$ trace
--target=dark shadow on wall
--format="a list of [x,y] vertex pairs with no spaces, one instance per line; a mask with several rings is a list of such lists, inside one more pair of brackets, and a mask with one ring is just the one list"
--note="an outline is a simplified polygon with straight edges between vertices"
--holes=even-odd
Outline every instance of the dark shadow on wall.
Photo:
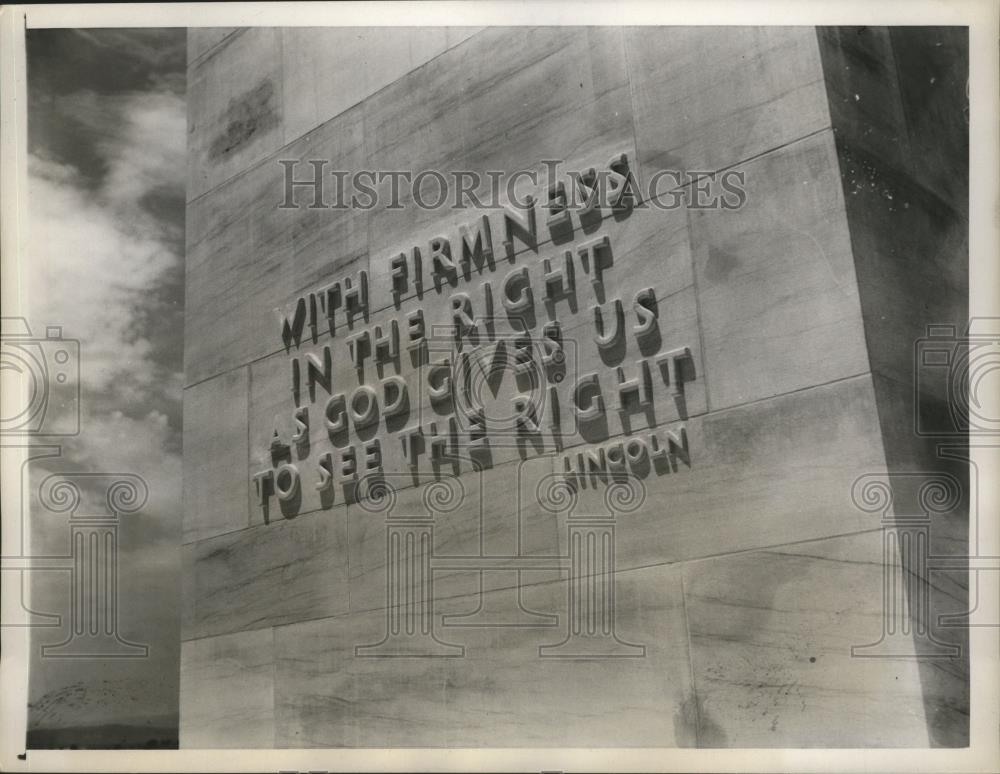
[[[837,150],[873,381],[889,477],[894,484],[895,518],[921,512],[917,487],[899,482],[951,475],[963,484],[963,501],[947,513],[933,515],[928,531],[930,556],[962,556],[968,543],[969,467],[963,462],[969,443],[950,411],[955,402],[948,366],[924,363],[921,353],[931,325],[954,327],[948,348],[959,361],[968,320],[968,29],[963,27],[821,28],[817,29]],[[903,573],[920,573],[931,597],[927,626],[935,639],[962,647],[958,658],[921,658],[919,669],[930,741],[934,746],[963,747],[969,743],[969,672],[967,628],[940,626],[938,616],[968,609],[967,570],[934,571],[915,560]]]

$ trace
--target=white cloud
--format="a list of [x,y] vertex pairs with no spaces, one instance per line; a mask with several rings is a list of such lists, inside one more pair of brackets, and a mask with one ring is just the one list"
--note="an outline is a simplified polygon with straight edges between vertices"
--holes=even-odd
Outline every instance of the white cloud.
[[162,189],[183,193],[185,102],[172,93],[146,93],[100,98],[84,92],[75,115],[88,124],[100,123],[102,152],[108,169],[97,191],[71,167],[33,156],[29,162],[30,253],[28,295],[29,319],[35,327],[61,324],[64,336],[80,340],[81,435],[64,446],[64,458],[80,466],[135,472],[150,479],[154,510],[175,510],[179,502],[180,461],[162,401],[181,401],[181,374],[163,368],[139,324],[141,308],[184,260],[169,232],[175,227],[142,205],[143,197]]
[[183,188],[185,171],[186,114],[183,101],[172,93],[146,94],[128,100],[126,108],[129,119],[125,138],[120,138],[108,133],[102,143],[102,150],[110,163],[110,172],[104,188],[122,206],[126,206],[147,191],[156,187],[169,186]]
[[[127,666],[95,660],[84,673],[57,662],[34,665],[31,692],[36,699],[63,687],[68,679],[81,680],[87,699],[55,718],[36,711],[31,723],[69,724],[93,722],[93,717],[161,714],[177,690],[172,677],[156,690],[138,690],[176,669],[177,612],[170,585],[178,580],[181,471],[178,430],[167,419],[180,403],[182,378],[175,365],[161,361],[141,309],[172,280],[183,261],[177,224],[151,210],[144,198],[168,191],[182,199],[184,182],[185,102],[172,93],[146,93],[112,97],[74,94],[73,116],[102,136],[97,149],[107,166],[99,185],[82,177],[73,166],[34,156],[29,159],[29,260],[27,264],[27,316],[37,337],[47,325],[62,325],[63,335],[80,341],[81,434],[64,442],[61,457],[44,463],[54,471],[134,473],[146,481],[150,496],[141,513],[123,518],[120,563],[122,576],[121,617],[136,624],[134,637],[153,646],[149,662]],[[127,674],[126,687],[142,697],[125,708],[103,710],[97,686]],[[64,585],[33,582],[33,605],[55,612],[66,606]],[[40,513],[33,526],[57,542],[68,532],[65,518]],[[50,630],[45,641],[62,639],[61,632]]]
[[[148,384],[154,373],[148,368],[149,342],[136,334],[134,309],[181,259],[169,241],[169,227],[141,206],[144,195],[166,188],[183,190],[185,108],[183,100],[171,94],[143,94],[100,101],[105,108],[99,115],[107,132],[102,143],[109,169],[98,192],[93,192],[71,167],[32,157],[29,170],[30,256],[28,304],[30,319],[63,325],[65,334],[81,340],[83,346],[81,371],[84,389],[109,391],[125,372],[130,384]],[[92,95],[82,101],[81,115],[92,112]],[[135,392],[121,396],[128,401],[140,398]]]

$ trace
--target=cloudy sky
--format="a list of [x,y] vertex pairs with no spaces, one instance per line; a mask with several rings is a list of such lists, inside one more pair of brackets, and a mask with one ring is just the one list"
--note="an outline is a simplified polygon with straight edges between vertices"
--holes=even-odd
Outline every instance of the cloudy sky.
[[[36,334],[47,325],[62,325],[64,336],[80,340],[81,433],[61,444],[61,456],[34,463],[32,481],[41,480],[47,471],[130,472],[146,479],[150,499],[140,514],[124,517],[120,530],[120,629],[124,638],[150,645],[149,658],[125,661],[38,659],[37,645],[62,641],[68,630],[37,630],[31,670],[29,728],[64,727],[105,723],[176,724],[179,623],[179,544],[181,507],[181,393],[182,389],[186,35],[184,30],[31,30],[27,31],[29,167],[29,323]],[[60,573],[39,573],[33,582],[32,607],[67,614],[68,578]],[[33,520],[33,544],[50,546],[69,537],[66,519],[40,509]]]

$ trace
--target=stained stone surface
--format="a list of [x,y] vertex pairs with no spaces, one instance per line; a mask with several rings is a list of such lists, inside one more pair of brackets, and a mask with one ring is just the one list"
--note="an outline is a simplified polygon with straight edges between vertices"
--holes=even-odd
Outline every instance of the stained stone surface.
[[184,405],[184,437],[188,439],[188,450],[183,458],[186,471],[198,471],[197,475],[190,474],[184,476],[183,497],[184,513],[182,542],[187,543],[242,529],[248,524],[245,502],[244,462],[248,455],[246,424],[248,401],[248,368],[239,368],[185,390]]
[[[920,531],[935,554],[957,557],[967,533],[967,471],[959,458],[945,462],[914,423],[947,421],[947,386],[913,370],[913,344],[928,323],[960,323],[967,313],[967,139],[961,101],[968,43],[960,30],[761,28],[562,28],[192,29],[190,36],[181,744],[186,747],[765,747],[962,746],[968,739],[968,671],[961,629],[917,626],[891,637],[882,597],[886,578],[927,578],[920,555],[884,560],[884,547]],[[317,206],[307,186],[287,191],[284,160],[305,180],[317,158],[330,170],[537,170],[558,158],[566,171],[605,170],[623,156],[639,184],[670,171],[717,173],[704,190],[722,195],[722,171],[739,175],[746,198],[736,207],[650,207],[643,185],[629,207],[570,213],[567,224],[551,228],[545,193],[519,182],[537,201],[518,209],[506,194],[484,209],[424,208],[410,195],[369,208]],[[934,615],[962,613],[969,593],[954,566],[921,588]],[[335,281],[343,295],[367,282],[367,303],[309,325],[308,311]],[[933,480],[955,488],[925,521],[896,528],[894,515],[920,513],[922,485]],[[433,243],[448,238],[457,270],[435,271]],[[529,396],[537,427],[525,430],[511,401]],[[475,334],[453,332],[458,308],[477,321]],[[469,410],[478,406],[492,417],[484,437]],[[508,228],[510,216],[537,226],[533,236]],[[407,346],[416,319],[423,323],[423,346]],[[553,323],[559,323],[559,358],[549,358]],[[599,393],[604,411],[577,413]],[[696,182],[671,189],[690,203]],[[397,331],[395,353],[374,343]],[[514,373],[528,352],[537,367]],[[436,195],[427,177],[416,198]],[[504,306],[528,286],[528,302]]]
[[747,205],[733,212],[718,210],[693,211],[689,217],[706,370],[708,374],[710,409],[720,409],[867,372],[868,368],[856,281],[832,132],[823,131],[735,167],[747,176]]
[[807,27],[695,27],[673,28],[625,28],[638,152],[645,177],[664,169],[713,171],[725,168],[784,146],[831,125],[815,31]]
[[[410,659],[354,658],[354,646],[380,640],[385,612],[379,611],[276,628],[277,646],[275,709],[280,746],[377,746],[388,737],[405,746],[643,746],[656,739],[662,746],[693,746],[693,730],[683,710],[692,696],[678,567],[660,566],[619,574],[617,596],[628,610],[615,622],[622,641],[647,645],[645,657],[601,661],[538,657],[539,646],[558,644],[565,637],[560,626],[443,628],[440,639],[464,644],[464,657]],[[549,611],[555,624],[565,624],[567,602],[564,582],[549,582],[525,587],[523,607]],[[477,607],[477,599],[467,596],[444,599],[438,609],[443,616],[466,614]],[[613,713],[598,696],[628,696],[617,704]],[[495,590],[484,595],[484,604],[499,610],[493,599],[505,593]]]
[[[882,582],[882,536],[877,530],[695,563],[685,566],[684,579],[694,678],[700,700],[698,722],[699,744],[716,747],[753,747],[769,745],[777,733],[792,747],[815,747],[817,728],[827,727],[827,745],[861,747],[931,746],[922,706],[918,664],[902,649],[897,659],[851,658],[851,646],[870,644],[861,633],[880,631],[881,598],[870,593],[870,586]],[[844,714],[861,713],[867,721],[846,733]]]
[[245,168],[259,161],[282,144],[282,101],[280,77],[281,63],[280,31],[270,28],[252,28],[224,37],[207,56],[194,62],[190,69],[191,86],[188,119],[188,200],[194,199]]
[[180,732],[185,740],[185,746],[196,748],[227,748],[272,747],[274,738],[274,660],[273,633],[269,628],[183,642],[181,649],[181,711]]

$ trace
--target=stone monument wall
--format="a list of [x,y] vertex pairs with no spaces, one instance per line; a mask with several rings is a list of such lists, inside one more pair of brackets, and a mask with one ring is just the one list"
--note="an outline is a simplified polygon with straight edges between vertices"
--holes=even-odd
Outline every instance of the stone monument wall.
[[[913,348],[927,324],[967,317],[967,127],[962,110],[964,29],[569,28],[194,29],[190,31],[181,745],[186,747],[433,746],[918,746],[967,742],[968,683],[961,635],[894,618],[885,580],[919,577],[891,519],[921,506],[920,487],[933,481],[960,491],[935,501],[936,551],[965,535],[961,463],[944,464],[913,429],[916,414],[946,414],[946,393],[914,384]],[[437,197],[436,177],[393,205],[337,207],[333,199],[368,202],[361,180],[336,190],[331,170],[548,171],[554,159],[586,185],[592,169],[618,193],[588,209],[563,209],[559,191],[518,183],[515,192],[536,197],[481,209],[418,206]],[[701,181],[666,187],[684,206],[649,207],[649,183],[671,170],[701,173]],[[966,604],[957,573],[933,602],[934,612],[961,612]],[[882,496],[920,473],[905,509]],[[303,185],[319,169],[327,188]]]

